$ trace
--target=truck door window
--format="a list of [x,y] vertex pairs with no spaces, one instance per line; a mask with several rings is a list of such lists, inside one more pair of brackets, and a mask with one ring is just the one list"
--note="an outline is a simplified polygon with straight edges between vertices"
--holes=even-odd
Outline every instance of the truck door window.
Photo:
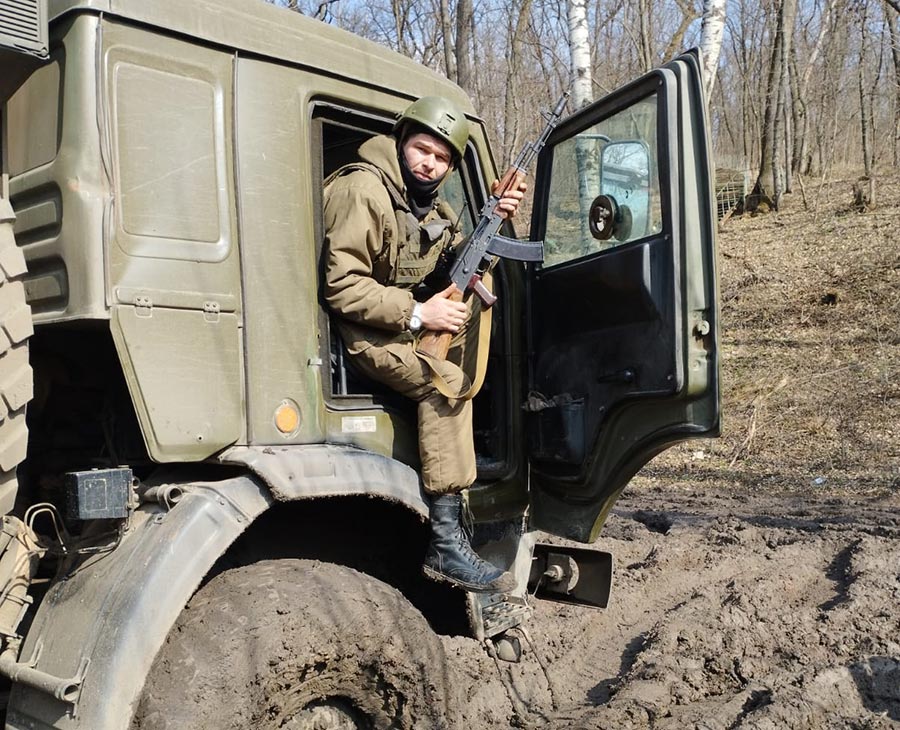
[[441,188],[441,196],[449,204],[456,216],[452,222],[458,224],[460,230],[464,236],[470,235],[474,229],[474,216],[473,212],[474,202],[467,194],[463,178],[463,167],[467,161],[463,161],[461,165],[456,167],[450,172],[447,180]]
[[551,180],[547,208],[544,267],[549,267],[587,256],[661,232],[663,219],[660,201],[657,147],[657,97],[654,93],[554,147]]

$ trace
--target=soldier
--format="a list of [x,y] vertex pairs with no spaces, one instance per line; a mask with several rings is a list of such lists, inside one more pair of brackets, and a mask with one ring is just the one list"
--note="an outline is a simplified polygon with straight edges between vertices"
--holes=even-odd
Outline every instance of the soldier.
[[[359,147],[359,161],[342,167],[326,181],[324,207],[326,237],[325,298],[338,317],[339,330],[356,369],[418,403],[418,433],[424,488],[430,499],[431,539],[422,571],[432,579],[449,582],[475,592],[508,591],[514,587],[513,577],[480,558],[472,549],[462,523],[462,493],[476,478],[471,401],[467,398],[449,398],[434,387],[433,372],[457,395],[464,395],[471,388],[464,364],[471,360],[472,347],[464,348],[477,326],[476,305],[451,300],[455,285],[433,294],[423,282],[437,264],[439,254],[449,244],[459,244],[453,231],[454,212],[438,196],[439,188],[463,156],[470,131],[464,114],[449,101],[440,97],[422,97],[401,113],[390,136],[376,136]],[[416,351],[416,336],[426,330],[454,332],[450,361],[436,361]],[[513,217],[524,194],[524,185],[501,198],[499,209],[505,217]]]

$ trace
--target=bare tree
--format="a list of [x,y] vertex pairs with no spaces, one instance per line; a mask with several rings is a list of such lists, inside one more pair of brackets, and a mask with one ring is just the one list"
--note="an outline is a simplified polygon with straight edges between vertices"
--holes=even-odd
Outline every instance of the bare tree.
[[787,64],[793,32],[797,0],[778,0],[776,9],[775,40],[770,62],[766,88],[765,117],[762,131],[760,168],[749,202],[750,207],[757,207],[763,203],[777,210],[784,188],[782,160],[784,143],[783,132],[784,107],[787,76]]
[[885,17],[885,22],[888,26],[894,72],[893,119],[892,155],[894,168],[900,167],[900,15],[886,12]]
[[[676,0],[676,3],[682,15],[679,25],[675,30],[663,55],[663,60],[669,60],[684,49],[685,41],[685,36],[689,28],[698,16],[693,0]],[[722,5],[724,10],[725,0],[712,0],[712,2]],[[721,36],[719,40],[719,45],[721,45]],[[704,4],[710,1],[704,0]]]
[[809,148],[809,90],[814,70],[822,54],[827,37],[833,26],[833,19],[837,5],[837,0],[826,0],[819,19],[819,25],[814,44],[801,74],[799,73],[796,46],[793,51],[790,71],[792,83],[794,144],[791,165],[793,171],[804,176],[808,171],[810,163]]
[[727,6],[727,0],[704,0],[704,4],[700,46],[704,79],[704,88],[707,100],[711,100],[717,72],[719,58],[725,26]]
[[[791,187],[791,175],[878,173],[881,165],[892,162],[900,168],[900,0],[729,0],[706,0],[466,0],[268,0],[384,44],[434,68],[461,84],[472,97],[500,154],[508,156],[541,125],[537,110],[558,96],[561,89],[575,82],[574,107],[608,92],[675,55],[684,45],[704,44],[705,80],[716,155],[721,165],[756,172],[755,198],[775,206]],[[596,190],[596,183],[585,179],[584,198]],[[592,160],[585,158],[582,170],[589,174]],[[862,9],[868,14],[864,29],[859,23]]]
[[456,59],[456,81],[460,86],[471,94],[474,90],[474,80],[472,72],[471,51],[473,37],[472,30],[474,23],[473,17],[474,13],[472,0],[458,0],[457,4],[455,53]]
[[855,191],[856,195],[856,204],[862,211],[874,205],[874,176],[872,167],[871,148],[871,119],[866,98],[866,87],[865,64],[867,52],[867,27],[869,16],[869,9],[867,0],[862,0],[859,4],[859,26],[860,30],[859,59],[857,70],[858,89],[860,106],[860,124],[862,151],[867,191],[862,184],[858,184]]
[[443,52],[444,70],[447,77],[454,80],[456,79],[456,61],[453,43],[453,36],[450,11],[449,6],[449,0],[440,0],[440,14],[441,36]]
[[782,0],[776,34],[776,52],[778,56],[777,82],[775,112],[772,129],[773,135],[772,153],[774,204],[776,210],[780,207],[782,198],[786,188],[785,173],[786,163],[785,146],[788,138],[785,132],[785,105],[789,103],[788,66],[791,52],[797,5],[797,0]]
[[[569,0],[568,7],[569,44],[572,74],[572,107],[577,110],[586,106],[592,101],[592,86],[591,61],[587,21],[586,0]],[[582,238],[586,245],[591,239],[589,232],[589,211],[591,203],[598,191],[597,178],[597,161],[591,140],[580,138],[576,141],[576,160],[578,173],[579,203]]]
[[586,0],[568,0],[568,11],[569,47],[570,54],[572,78],[572,107],[577,110],[589,104],[593,99],[591,57],[589,39]]
[[523,92],[525,91],[517,81],[521,78],[524,72],[522,68],[526,33],[532,7],[532,0],[519,0],[518,6],[515,2],[510,3],[508,39],[508,58],[506,82],[504,90],[503,139],[501,153],[504,159],[512,157],[513,151],[518,149],[521,135],[520,120],[520,112],[525,106],[522,102]]

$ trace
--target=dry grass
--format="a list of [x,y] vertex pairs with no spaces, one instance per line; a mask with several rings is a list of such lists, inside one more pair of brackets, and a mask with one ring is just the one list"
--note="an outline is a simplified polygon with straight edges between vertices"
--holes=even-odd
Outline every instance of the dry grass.
[[851,212],[853,177],[805,188],[806,208],[800,193],[788,197],[781,213],[728,220],[720,234],[723,408],[723,437],[715,441],[695,441],[674,448],[651,463],[634,484],[717,482],[740,487],[855,495],[895,493],[900,485],[900,234],[900,176],[894,173],[878,180],[879,207],[865,213]]

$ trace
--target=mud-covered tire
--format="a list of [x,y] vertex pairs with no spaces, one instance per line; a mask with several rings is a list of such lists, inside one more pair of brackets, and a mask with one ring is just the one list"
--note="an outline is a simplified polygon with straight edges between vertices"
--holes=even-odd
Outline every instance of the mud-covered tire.
[[282,729],[287,730],[365,728],[455,728],[455,705],[443,647],[420,613],[396,590],[371,577],[340,565],[304,560],[274,560],[229,570],[216,576],[194,596],[171,631],[148,676],[132,725],[132,730],[223,730],[227,728]]
[[33,332],[31,310],[27,303],[22,280],[26,272],[25,256],[15,242],[13,232],[14,214],[8,201],[0,196],[0,515],[12,510],[17,490],[16,468],[26,457],[28,432],[25,420],[26,406],[33,396],[32,370],[29,363],[28,340]]

